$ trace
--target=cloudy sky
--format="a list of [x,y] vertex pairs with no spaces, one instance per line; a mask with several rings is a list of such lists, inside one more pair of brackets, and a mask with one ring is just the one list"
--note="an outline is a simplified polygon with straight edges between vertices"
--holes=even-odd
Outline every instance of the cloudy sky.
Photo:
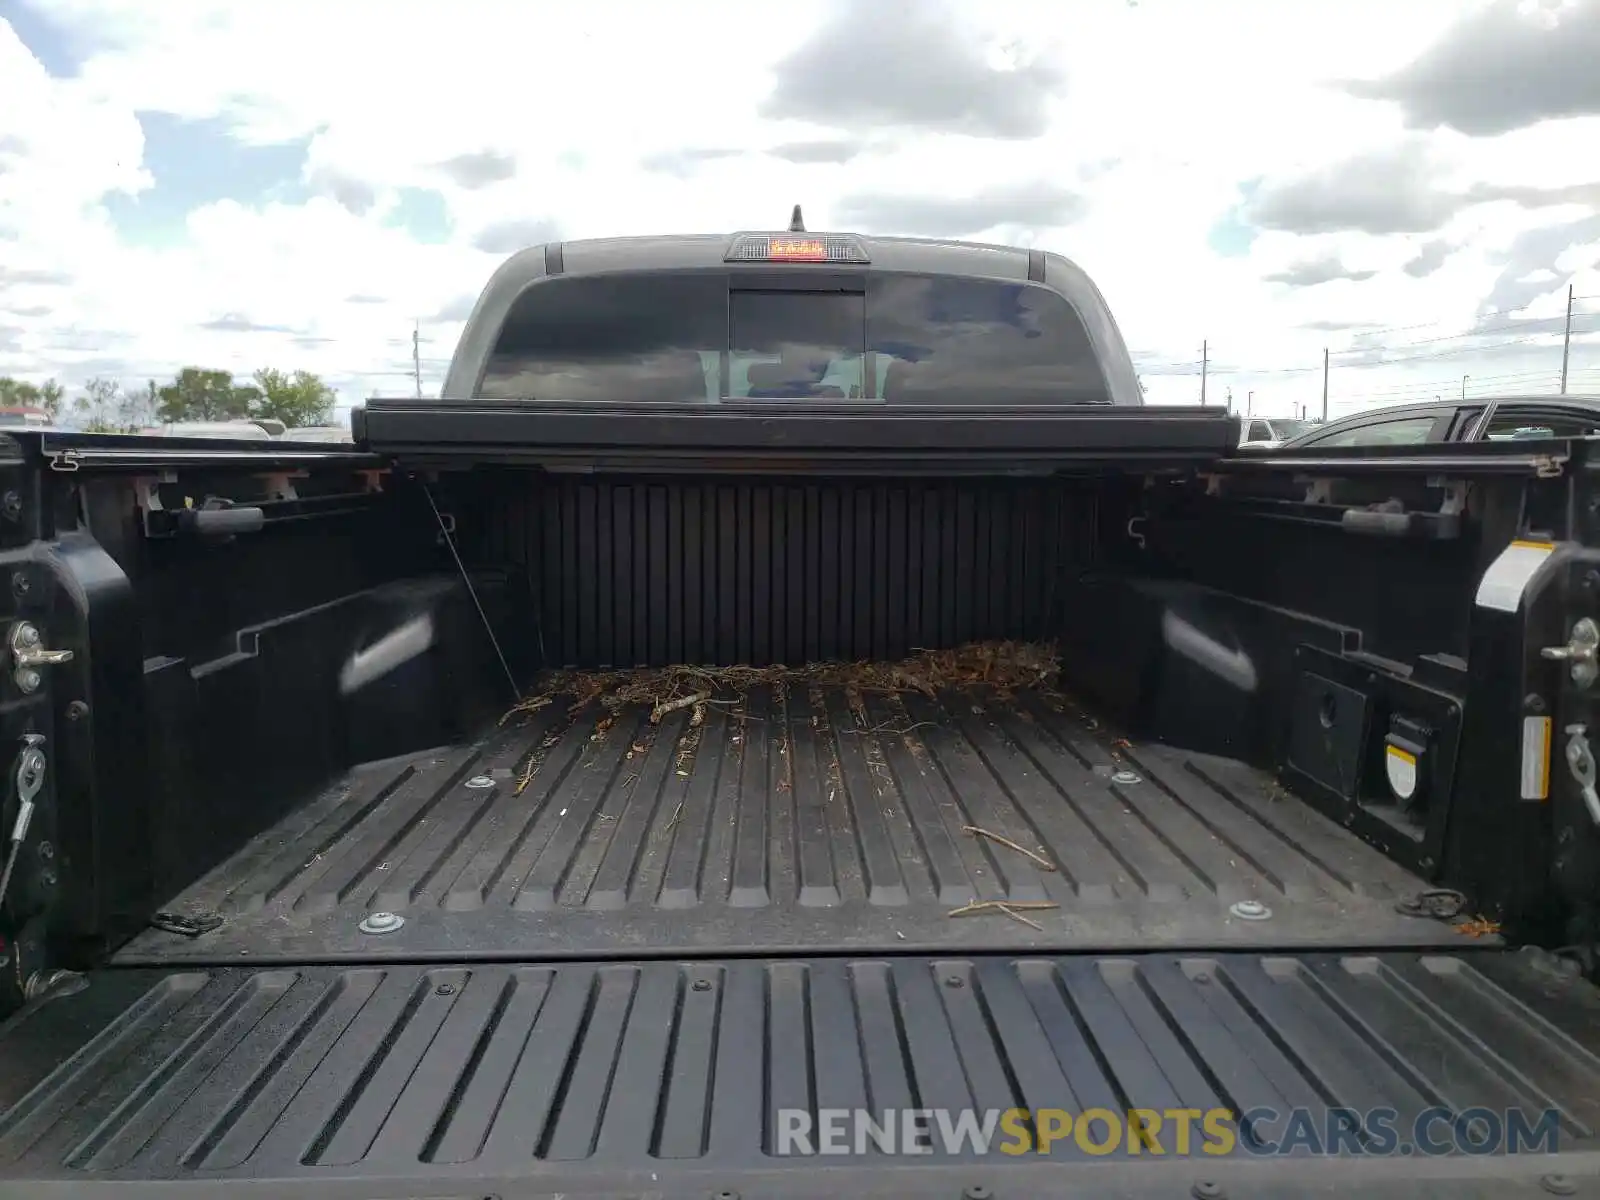
[[1323,347],[1332,350],[1332,412],[1448,393],[1556,389],[1569,283],[1576,292],[1571,390],[1600,387],[1600,0],[976,0],[484,1],[480,0],[0,0],[0,375],[140,381],[190,363],[248,372],[263,364],[322,372],[348,402],[411,389],[411,328],[421,322],[424,387],[436,386],[476,291],[507,252],[545,239],[773,227],[802,201],[810,227],[951,237],[1049,247],[1079,261],[1106,292],[1156,402],[1196,401],[1202,341],[1210,344],[1210,391],[1279,415],[1321,404]]

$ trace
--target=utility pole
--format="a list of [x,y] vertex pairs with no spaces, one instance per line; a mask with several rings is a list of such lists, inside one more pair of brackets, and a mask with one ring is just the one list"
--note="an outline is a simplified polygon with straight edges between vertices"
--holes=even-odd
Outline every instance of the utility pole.
[[1467,385],[1470,378],[1470,375],[1463,375],[1461,389],[1461,398],[1464,402],[1466,398]]
[[1328,416],[1330,359],[1329,350],[1325,346],[1324,353],[1324,373],[1322,395],[1322,421],[1326,423]]
[[1570,355],[1570,346],[1571,326],[1574,297],[1574,285],[1569,284],[1566,315],[1561,374],[1561,384],[1560,391],[1563,395],[1567,394],[1568,386],[1568,371]]
[[1252,415],[1253,411],[1253,390],[1247,392],[1246,417]]
[[[1200,404],[1204,408],[1206,401],[1208,366],[1208,340],[1202,342],[1202,370]],[[1570,299],[1569,301],[1569,328],[1570,326]]]
[[414,322],[413,341],[413,358],[415,389],[416,398],[422,399],[422,390],[420,360],[420,322]]

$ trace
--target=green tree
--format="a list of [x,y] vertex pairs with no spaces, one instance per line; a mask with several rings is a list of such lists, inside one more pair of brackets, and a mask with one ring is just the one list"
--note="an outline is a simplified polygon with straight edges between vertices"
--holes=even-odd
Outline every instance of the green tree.
[[121,427],[120,408],[122,401],[122,389],[116,381],[97,377],[86,381],[82,394],[74,402],[75,411],[84,419],[85,427],[89,432],[116,432]]
[[49,379],[39,389],[40,398],[39,403],[53,423],[58,419],[65,400],[64,388],[54,379]]
[[156,417],[163,423],[194,421],[219,421],[248,419],[262,395],[259,389],[251,385],[237,385],[229,371],[195,367],[182,368],[171,383],[159,388],[157,392]]
[[287,428],[322,424],[330,420],[336,398],[335,392],[316,375],[299,369],[291,375],[274,368],[264,368],[255,372],[254,379],[261,396],[252,407],[251,416],[280,420]]
[[38,402],[38,390],[36,385],[7,376],[0,376],[0,406],[9,407],[36,407]]
[[144,388],[124,390],[117,407],[116,422],[120,428],[129,432],[134,432],[155,422],[160,400],[159,388],[154,380],[148,380]]
[[41,409],[54,421],[59,415],[64,399],[64,392],[57,380],[51,379],[40,385],[10,377],[0,377],[0,407],[28,407]]

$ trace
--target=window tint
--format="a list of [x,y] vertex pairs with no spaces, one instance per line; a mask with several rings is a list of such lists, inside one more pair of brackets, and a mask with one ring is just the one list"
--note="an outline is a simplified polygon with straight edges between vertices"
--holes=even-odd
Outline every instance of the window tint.
[[479,389],[483,397],[603,402],[704,400],[717,393],[721,357],[727,335],[727,292],[725,275],[663,274],[652,276],[629,275],[574,277],[535,285],[522,295],[508,315]]
[[1402,445],[1421,444],[1426,442],[1438,418],[1430,415],[1368,424],[1316,439],[1312,444],[1318,447]]
[[806,398],[862,399],[866,396],[864,373],[866,301],[862,294],[734,290],[728,294],[729,396],[739,398]]
[[1081,318],[1063,297],[1043,287],[949,276],[890,275],[874,278],[868,288],[867,343],[876,356],[883,397],[892,402],[923,404],[987,402],[1025,404],[1110,403],[1107,387]]
[[1492,418],[1488,430],[1482,436],[1489,440],[1522,440],[1589,437],[1600,433],[1600,414],[1590,415],[1585,414],[1555,415],[1544,413],[1534,416],[1525,411],[1520,412],[1497,409]]
[[989,280],[917,275],[866,276],[865,292],[729,289],[727,273],[649,272],[555,279],[536,284],[520,297],[506,320],[478,391],[482,397],[599,401],[702,401],[778,398],[880,399],[909,404],[980,403],[1038,404],[1109,403],[1108,391],[1082,322],[1065,299],[1043,287]]

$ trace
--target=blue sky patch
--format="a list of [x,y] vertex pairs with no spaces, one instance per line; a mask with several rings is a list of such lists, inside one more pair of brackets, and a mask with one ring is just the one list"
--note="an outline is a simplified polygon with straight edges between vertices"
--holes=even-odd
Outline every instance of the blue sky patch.
[[49,75],[56,78],[70,78],[77,75],[80,65],[93,49],[92,43],[81,33],[51,22],[44,14],[47,5],[9,0],[0,0],[0,19],[8,23],[22,42],[42,64]]
[[310,138],[272,145],[247,145],[235,139],[220,119],[188,120],[162,113],[139,113],[145,139],[144,164],[154,178],[153,186],[135,196],[108,195],[106,205],[116,230],[130,243],[148,245],[175,244],[186,236],[185,218],[196,208],[228,198],[253,207],[273,201],[303,202],[307,195],[298,177]]
[[428,189],[406,187],[398,189],[396,200],[385,217],[385,224],[405,231],[416,241],[429,244],[440,244],[447,240],[450,232],[451,220],[445,200],[439,192]]
[[1222,258],[1242,258],[1247,254],[1261,232],[1246,220],[1244,215],[1249,199],[1259,181],[1253,181],[1240,189],[1244,194],[1240,201],[1212,226],[1207,235],[1207,247]]

